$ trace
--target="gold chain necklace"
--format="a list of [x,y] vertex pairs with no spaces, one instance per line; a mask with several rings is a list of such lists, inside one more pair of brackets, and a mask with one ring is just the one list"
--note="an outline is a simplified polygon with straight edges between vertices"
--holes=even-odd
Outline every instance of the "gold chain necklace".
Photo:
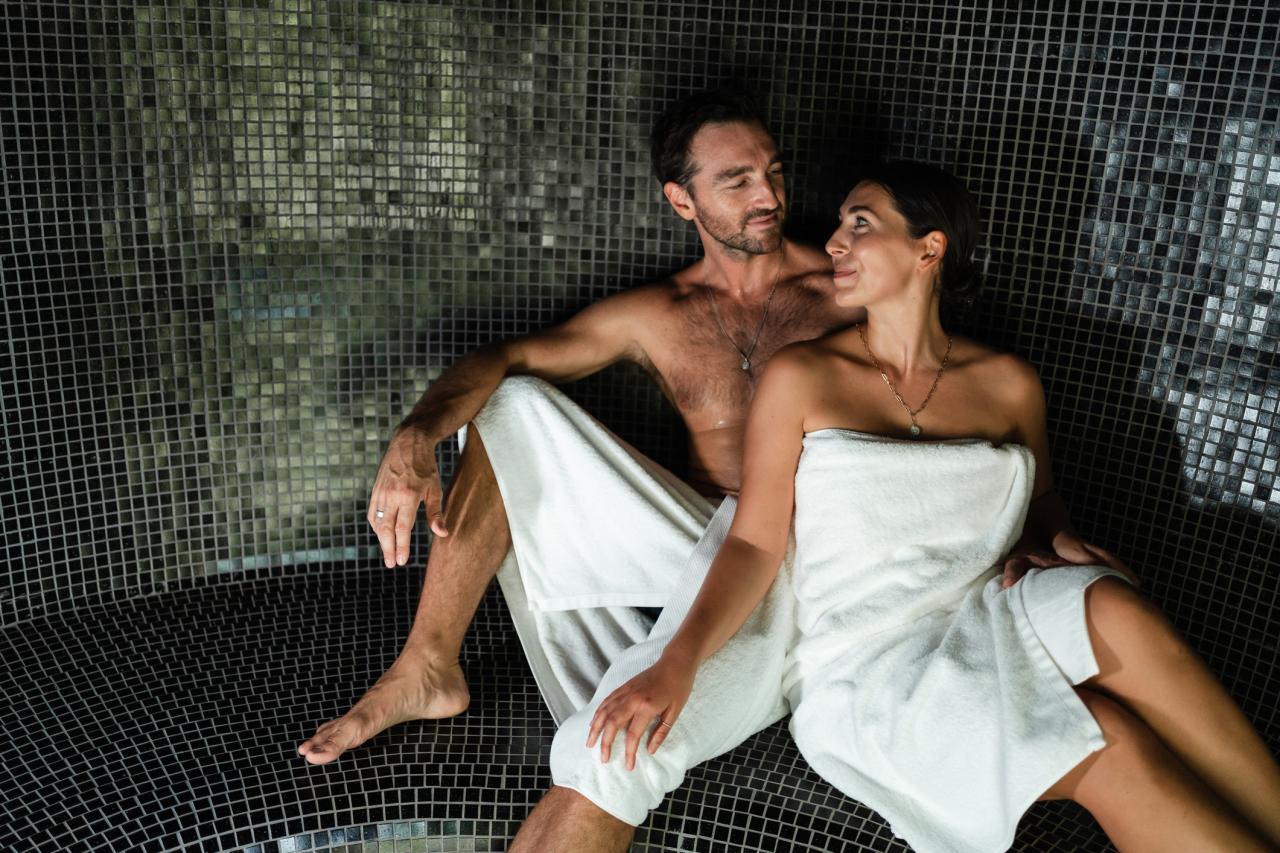
[[946,352],[928,393],[925,399],[919,407],[913,411],[906,403],[876,357],[869,348],[865,332],[865,324],[860,324],[857,328],[864,347],[868,355],[874,363],[882,378],[893,394],[897,401],[907,412],[911,420],[910,433],[913,438],[921,435],[921,430],[916,421],[916,415],[924,410],[931,398],[948,363],[952,344],[952,336],[948,335],[948,343]]
[[728,333],[720,316],[714,288],[709,288],[713,305],[713,313],[720,331],[731,344],[741,357],[740,370],[749,371],[752,365],[750,359],[757,345],[762,331],[767,320],[770,306],[775,292],[780,281],[782,272],[781,267],[765,303],[762,317],[748,350],[742,350]]

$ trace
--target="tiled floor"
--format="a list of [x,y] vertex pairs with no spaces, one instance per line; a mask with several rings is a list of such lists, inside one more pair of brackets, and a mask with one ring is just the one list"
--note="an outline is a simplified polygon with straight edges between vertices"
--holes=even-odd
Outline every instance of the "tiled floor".
[[[469,712],[445,722],[402,724],[326,768],[308,766],[294,748],[318,723],[347,709],[393,658],[407,630],[418,588],[417,572],[372,570],[316,572],[241,584],[221,583],[28,623],[0,632],[8,702],[0,714],[0,816],[5,848],[19,850],[246,850],[262,853],[293,851],[502,850],[547,784],[547,755],[554,728],[528,673],[496,592],[484,601],[462,661],[474,694]],[[806,768],[781,723],[697,770],[638,834],[635,850],[904,850],[877,815],[837,793]],[[1106,850],[1107,844],[1089,818],[1073,805],[1038,805],[1024,823],[1016,849],[1032,851]]]

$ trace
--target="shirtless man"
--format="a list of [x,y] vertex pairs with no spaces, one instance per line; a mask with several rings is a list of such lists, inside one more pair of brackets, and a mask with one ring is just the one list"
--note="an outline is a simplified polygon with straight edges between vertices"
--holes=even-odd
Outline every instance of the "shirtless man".
[[[592,305],[559,326],[473,351],[445,371],[397,428],[378,471],[367,513],[389,567],[407,563],[411,531],[420,502],[425,504],[434,539],[412,630],[398,659],[348,713],[323,725],[297,749],[311,764],[327,763],[397,722],[454,716],[467,709],[470,694],[458,661],[462,638],[483,594],[512,545],[511,525],[480,430],[470,430],[445,507],[435,457],[436,445],[474,421],[506,377],[525,374],[555,383],[572,382],[624,358],[639,363],[653,376],[689,428],[690,484],[698,493],[718,499],[739,489],[744,421],[755,384],[771,354],[788,343],[812,339],[862,319],[862,309],[840,308],[832,297],[831,262],[821,249],[800,245],[782,237],[787,210],[781,154],[750,101],[723,93],[703,93],[675,103],[659,121],[652,136],[654,166],[665,197],[677,214],[697,227],[705,257],[664,280],[614,295]],[[617,848],[628,842],[634,828],[612,817],[572,790],[553,788],[534,812],[516,843],[535,850]],[[543,836],[554,825],[555,841]]]

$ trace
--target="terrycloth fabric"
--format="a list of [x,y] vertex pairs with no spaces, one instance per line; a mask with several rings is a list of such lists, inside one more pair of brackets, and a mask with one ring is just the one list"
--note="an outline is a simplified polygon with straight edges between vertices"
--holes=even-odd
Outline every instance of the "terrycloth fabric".
[[599,744],[588,750],[585,745],[590,723],[599,704],[623,683],[653,665],[684,619],[731,524],[737,500],[727,497],[713,518],[648,639],[621,654],[605,676],[590,703],[567,720],[557,733],[551,750],[551,768],[554,784],[578,791],[608,813],[631,825],[639,825],[667,794],[682,782],[687,769],[737,746],[749,736],[782,718],[788,710],[781,688],[789,650],[796,640],[790,551],[768,593],[730,641],[700,665],[690,698],[658,752],[651,756],[643,746],[656,723],[651,724],[637,753],[635,770],[627,771],[624,758],[625,736],[616,737],[609,764],[599,762]]
[[728,528],[737,503],[728,498],[711,523],[649,638],[618,656],[589,704],[564,723],[552,744],[551,767],[555,784],[572,788],[618,819],[637,826],[682,781],[688,768],[726,751],[795,708],[791,729],[804,754],[831,783],[880,811],[919,851],[1005,850],[1024,808],[1103,741],[1096,725],[1070,686],[1098,672],[1085,624],[1084,589],[1112,571],[1098,567],[1033,568],[1010,590],[1001,590],[995,564],[1020,534],[1032,480],[1032,457],[1025,448],[976,442],[903,442],[842,430],[826,430],[807,436],[797,478],[796,537],[774,584],[749,620],[699,671],[688,703],[656,756],[639,750],[634,771],[625,770],[622,734],[616,738],[608,765],[584,742],[598,702],[655,661],[682,621]]
[[1049,649],[1089,647],[1083,619],[1083,589],[1114,571],[1101,567],[1065,567],[1031,573],[1008,591],[1002,590],[997,562],[1020,536],[1029,503],[1035,461],[1026,447],[975,440],[914,443],[849,430],[829,429],[807,434],[796,477],[796,616],[801,634],[783,684],[794,709],[790,727],[799,749],[815,770],[839,789],[877,810],[920,853],[1007,850],[1024,810],[1062,776],[1105,743],[1100,728],[1072,688],[1066,669],[1096,673],[1091,650],[1056,663]]
[[[505,379],[473,421],[482,438],[505,504],[513,545],[497,576],[542,695],[558,724],[589,700],[609,665],[624,650],[647,638],[654,621],[636,608],[663,607],[715,509],[711,501],[618,438],[549,383],[531,376]],[[465,447],[466,428],[458,438]]]
[[[901,442],[844,430],[825,430],[808,435],[797,478],[796,531],[803,541],[747,624],[700,669],[691,699],[656,757],[641,750],[633,773],[623,767],[621,737],[608,766],[583,744],[598,701],[654,662],[683,619],[729,526],[736,503],[728,498],[708,527],[714,506],[683,483],[624,444],[545,381],[519,377],[505,381],[476,419],[508,510],[514,546],[498,576],[537,681],[560,728],[551,751],[552,777],[626,822],[639,825],[691,766],[727,750],[795,708],[791,729],[807,759],[834,785],[878,810],[920,851],[1004,850],[1025,807],[1102,742],[1098,728],[1070,686],[1097,672],[1084,621],[1083,589],[1111,571],[1092,566],[1033,570],[1009,591],[1000,590],[995,563],[1020,532],[1032,479],[1032,459],[1024,448],[975,442]],[[666,605],[656,626],[633,608]]]

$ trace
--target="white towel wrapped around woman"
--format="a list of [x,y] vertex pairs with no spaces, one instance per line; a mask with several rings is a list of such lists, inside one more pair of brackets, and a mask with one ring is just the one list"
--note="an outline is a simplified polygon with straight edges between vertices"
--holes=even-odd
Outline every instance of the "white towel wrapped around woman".
[[[740,738],[777,718],[772,693],[785,697],[793,711],[790,729],[804,757],[832,785],[877,810],[919,852],[1007,850],[1022,813],[1059,778],[1103,744],[1101,729],[1071,687],[1098,672],[1085,624],[1084,591],[1091,582],[1116,571],[1096,565],[1032,570],[1010,589],[1002,589],[998,562],[1020,536],[1030,500],[1035,459],[1021,444],[994,445],[984,440],[906,441],[835,428],[806,434],[795,480],[794,558],[785,560],[772,589],[740,632],[701,665],[688,703],[659,751],[637,753],[635,771],[625,770],[620,734],[609,764],[583,745],[596,706],[622,683],[654,662],[698,592],[725,526],[712,523],[648,642],[623,653],[610,669],[591,702],[563,725],[552,749],[552,777],[623,820],[637,825],[683,777],[689,766],[731,748]],[[763,640],[790,645],[766,653]]]
[[1018,821],[1029,805],[1104,742],[1102,731],[1071,686],[1098,673],[1085,625],[1084,588],[1114,570],[1094,565],[1034,570],[1005,590],[997,562],[1020,536],[1030,498],[1035,461],[1029,449],[1013,443],[997,447],[984,440],[913,442],[833,428],[806,434],[796,477],[795,510],[797,619],[801,634],[784,689],[794,710],[790,728],[805,759],[830,783],[880,812],[917,851],[1003,851],[1011,845]]

